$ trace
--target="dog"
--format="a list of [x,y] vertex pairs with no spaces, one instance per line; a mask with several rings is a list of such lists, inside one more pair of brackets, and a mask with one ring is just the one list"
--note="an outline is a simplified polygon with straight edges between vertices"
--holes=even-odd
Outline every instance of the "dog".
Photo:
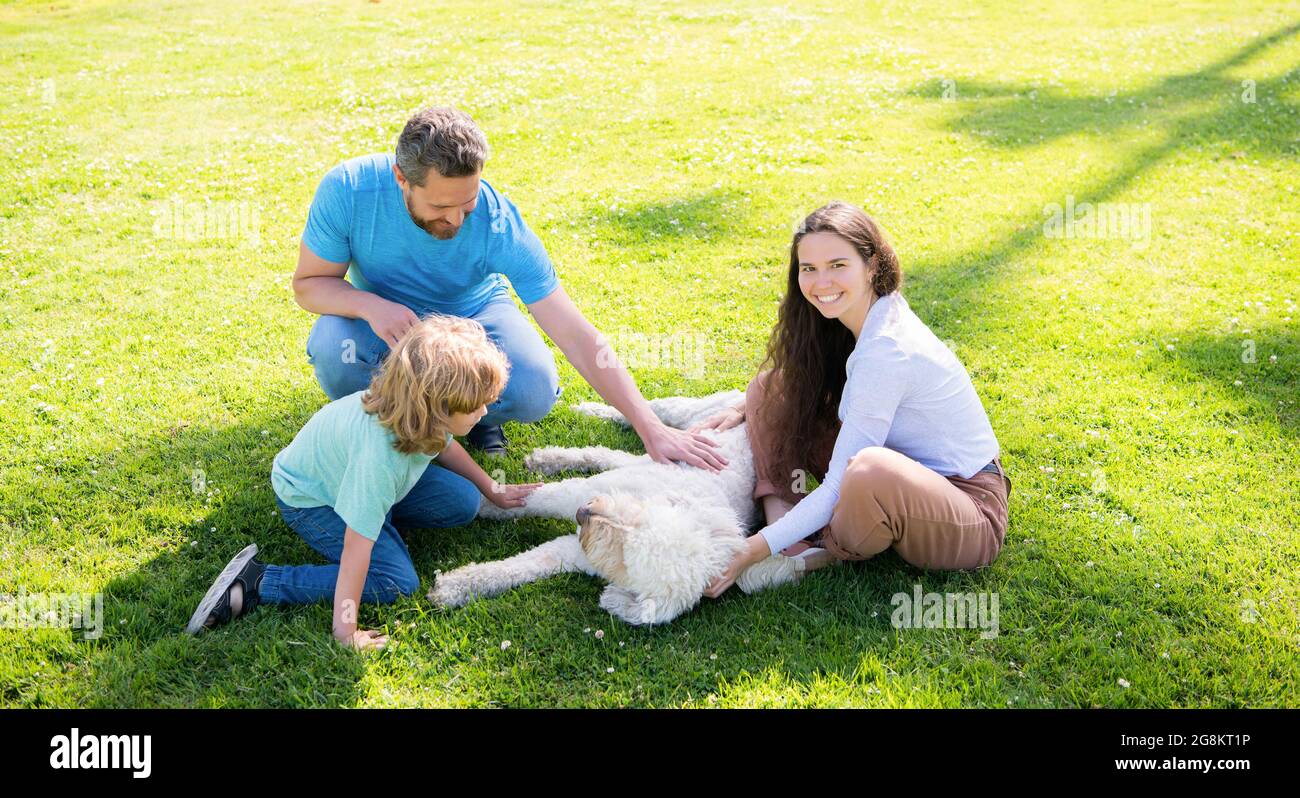
[[[659,464],[647,456],[601,447],[547,447],[536,449],[525,461],[528,468],[548,475],[572,470],[598,473],[545,484],[528,496],[526,507],[503,510],[484,499],[478,516],[495,520],[532,516],[577,520],[578,530],[501,561],[470,564],[438,576],[427,597],[438,606],[456,607],[556,573],[581,572],[607,580],[599,606],[632,626],[667,623],[698,604],[706,587],[725,570],[745,545],[746,534],[761,520],[753,495],[756,476],[745,423],[713,435],[729,464],[720,474],[684,464]],[[685,429],[738,402],[743,393],[725,390],[703,398],[671,397],[650,401],[651,410],[668,426]],[[799,580],[805,571],[805,555],[825,553],[812,548],[795,558],[776,554],[747,568],[736,581],[746,594]],[[599,403],[584,403],[574,406],[575,411],[628,425],[617,409]]]

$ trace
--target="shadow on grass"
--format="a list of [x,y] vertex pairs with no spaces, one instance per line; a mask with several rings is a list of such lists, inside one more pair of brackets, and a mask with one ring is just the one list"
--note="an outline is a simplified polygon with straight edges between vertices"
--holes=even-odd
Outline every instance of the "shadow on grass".
[[[1295,157],[1300,151],[1295,132],[1300,122],[1300,108],[1285,99],[1289,84],[1300,77],[1300,66],[1278,76],[1253,83],[1254,103],[1242,102],[1242,81],[1227,76],[1227,71],[1298,34],[1300,22],[1265,35],[1225,58],[1196,71],[1168,77],[1140,89],[1103,95],[1072,96],[1051,88],[963,81],[956,85],[961,109],[949,123],[949,129],[1005,147],[1023,148],[1077,133],[1113,136],[1155,130],[1160,134],[1156,142],[1138,146],[1100,181],[1074,189],[1075,207],[1110,201],[1128,190],[1142,176],[1182,149],[1215,145],[1232,157],[1251,155]],[[966,303],[977,302],[984,280],[1043,238],[1043,214],[1036,212],[991,247],[939,262],[917,262],[907,271],[925,291]],[[937,99],[944,97],[945,84],[934,80],[912,89],[913,96]],[[1064,197],[1049,197],[1059,203]]]
[[651,243],[669,243],[688,239],[694,243],[708,243],[746,233],[744,222],[749,217],[744,194],[740,191],[720,189],[692,197],[637,203],[625,207],[598,205],[590,209],[595,225],[605,239],[618,246],[632,248]]
[[[1141,88],[1102,95],[1075,96],[1053,88],[962,80],[951,85],[943,81],[930,81],[913,89],[911,95],[941,100],[949,89],[955,89],[957,101],[978,100],[951,121],[950,129],[1005,147],[1024,147],[1082,132],[1111,135],[1148,123],[1169,131],[1163,149],[1217,143],[1256,154],[1293,156],[1300,152],[1300,143],[1293,138],[1298,109],[1284,99],[1289,82],[1300,76],[1300,66],[1276,77],[1243,85],[1243,78],[1229,77],[1228,72],[1300,32],[1300,23],[1294,23],[1260,37],[1225,58],[1192,72],[1169,76]],[[1253,88],[1253,101],[1243,101],[1243,93]]]
[[1296,403],[1300,396],[1300,334],[1294,326],[1290,328],[1254,326],[1249,332],[1195,334],[1185,330],[1170,331],[1161,338],[1179,338],[1173,357],[1169,362],[1173,371],[1169,379],[1215,385],[1220,393],[1240,400],[1245,407],[1239,418],[1254,421],[1266,420],[1272,422],[1281,433],[1289,437],[1300,435],[1300,408]]
[[[325,401],[316,390],[294,392],[288,414],[272,408],[229,427],[212,428],[178,425],[140,447],[87,459],[99,467],[95,483],[118,502],[113,512],[131,511],[140,521],[143,547],[153,546],[153,554],[132,571],[104,585],[105,616],[111,621],[100,641],[84,642],[75,634],[73,645],[87,649],[86,703],[95,706],[349,706],[359,703],[368,658],[334,645],[330,633],[332,610],[327,602],[303,606],[264,606],[224,627],[189,637],[183,631],[191,612],[226,561],[248,543],[258,543],[260,559],[273,564],[325,563],[280,519],[270,485],[270,460]],[[438,569],[505,557],[570,531],[567,521],[528,519],[514,523],[480,521],[455,529],[402,530],[423,585],[420,592],[391,605],[361,605],[360,625],[392,632],[402,623],[414,631],[434,617],[455,625],[455,612],[434,608],[424,597]],[[511,425],[512,453],[505,463],[493,461],[489,468],[503,468],[509,480],[525,481],[524,454],[556,437],[537,425]],[[570,442],[628,447],[630,432],[584,417],[559,419],[554,415]],[[142,490],[138,501],[124,501],[132,485]]]

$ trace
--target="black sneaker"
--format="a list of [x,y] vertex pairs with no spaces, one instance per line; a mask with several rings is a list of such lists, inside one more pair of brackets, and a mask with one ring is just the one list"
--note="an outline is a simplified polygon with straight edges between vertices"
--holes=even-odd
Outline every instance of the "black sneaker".
[[[251,544],[236,554],[220,573],[192,615],[186,628],[187,633],[193,635],[204,629],[218,626],[252,611],[260,602],[259,588],[267,566],[253,557],[257,552],[257,544]],[[232,612],[229,592],[235,583],[240,584],[243,595],[240,609],[237,614]]]
[[505,456],[507,449],[507,440],[501,425],[488,426],[480,423],[471,429],[467,437],[467,442],[481,450],[489,457]]

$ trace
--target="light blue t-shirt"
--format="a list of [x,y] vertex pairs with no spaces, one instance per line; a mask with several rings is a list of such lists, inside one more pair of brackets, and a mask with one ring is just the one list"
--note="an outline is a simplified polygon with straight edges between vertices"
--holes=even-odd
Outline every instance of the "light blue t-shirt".
[[285,504],[300,508],[329,506],[355,531],[372,540],[377,540],[390,509],[411,490],[434,458],[420,453],[405,454],[394,448],[394,435],[361,405],[364,389],[331,402],[314,414],[292,440],[273,460],[271,479],[274,492]]
[[326,261],[350,264],[348,276],[354,286],[406,306],[421,316],[433,311],[463,317],[473,316],[495,295],[507,292],[501,275],[505,275],[525,305],[542,300],[559,286],[558,277],[541,242],[525,223],[514,205],[481,178],[477,204],[453,239],[440,241],[412,221],[392,169],[395,158],[392,154],[375,154],[351,159],[331,169],[322,179],[309,210],[303,241],[309,249]]

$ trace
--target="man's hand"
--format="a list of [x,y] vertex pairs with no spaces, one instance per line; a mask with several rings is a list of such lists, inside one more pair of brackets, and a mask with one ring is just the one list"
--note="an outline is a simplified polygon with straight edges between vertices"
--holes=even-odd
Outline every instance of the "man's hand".
[[717,451],[718,444],[710,438],[702,434],[675,429],[659,423],[641,436],[648,454],[655,462],[667,464],[679,461],[717,473],[727,466],[729,461]]
[[362,318],[369,323],[374,333],[386,343],[390,349],[394,349],[406,332],[418,322],[418,316],[411,310],[402,304],[389,301],[372,294],[367,302]]
[[485,496],[495,505],[503,509],[526,506],[525,498],[543,484],[542,482],[516,485],[501,485],[494,482]]

